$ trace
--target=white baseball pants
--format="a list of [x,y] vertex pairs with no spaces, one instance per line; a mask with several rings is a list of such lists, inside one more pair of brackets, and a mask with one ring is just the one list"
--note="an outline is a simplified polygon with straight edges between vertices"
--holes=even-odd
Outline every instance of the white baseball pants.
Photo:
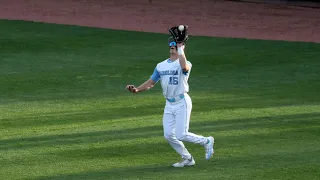
[[187,94],[185,94],[185,98],[173,103],[166,101],[163,118],[164,137],[177,153],[181,155],[182,158],[191,158],[191,154],[187,150],[182,141],[187,142],[198,144],[203,146],[206,139],[204,136],[199,135],[189,132],[189,126],[190,118],[192,107],[192,102],[190,96]]

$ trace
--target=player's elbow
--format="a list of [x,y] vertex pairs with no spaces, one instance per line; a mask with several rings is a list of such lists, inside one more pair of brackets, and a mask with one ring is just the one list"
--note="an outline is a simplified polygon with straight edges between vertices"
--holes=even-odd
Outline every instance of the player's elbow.
[[147,82],[149,87],[153,87],[156,83],[154,80],[150,79],[149,78],[148,82]]
[[149,89],[153,88],[156,82],[151,79],[149,79],[146,83],[146,88]]
[[189,68],[188,64],[186,64],[182,66],[182,69],[184,72],[188,72],[190,70],[190,66]]
[[189,72],[190,68],[182,68],[183,75],[184,73],[185,75]]

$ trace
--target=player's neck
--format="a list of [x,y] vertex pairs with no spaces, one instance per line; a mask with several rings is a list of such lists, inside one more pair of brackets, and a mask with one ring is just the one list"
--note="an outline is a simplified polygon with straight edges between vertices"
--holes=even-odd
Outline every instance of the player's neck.
[[172,61],[176,61],[178,59],[178,55],[170,55],[170,60]]

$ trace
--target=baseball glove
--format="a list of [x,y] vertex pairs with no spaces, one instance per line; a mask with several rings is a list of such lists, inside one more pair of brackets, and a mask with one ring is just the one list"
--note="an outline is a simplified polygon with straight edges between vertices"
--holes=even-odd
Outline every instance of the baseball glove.
[[182,24],[183,28],[179,30],[179,26],[175,26],[170,28],[169,31],[172,36],[173,36],[174,40],[178,43],[185,43],[188,39],[188,27],[187,25],[183,25]]

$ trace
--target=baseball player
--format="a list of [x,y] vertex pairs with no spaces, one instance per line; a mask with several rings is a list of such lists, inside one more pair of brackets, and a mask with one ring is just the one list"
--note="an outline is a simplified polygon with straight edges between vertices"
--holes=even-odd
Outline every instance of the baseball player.
[[185,43],[176,43],[173,38],[168,38],[170,58],[167,59],[157,64],[151,77],[146,81],[137,87],[133,85],[127,85],[126,89],[133,93],[138,93],[146,91],[153,87],[160,80],[164,98],[166,98],[166,102],[163,114],[163,123],[164,137],[176,152],[182,157],[182,161],[176,163],[171,166],[178,167],[191,166],[195,165],[195,161],[192,155],[188,151],[182,142],[189,142],[201,145],[205,148],[205,157],[208,161],[214,153],[214,139],[212,136],[206,137],[189,132],[189,128],[190,116],[192,108],[192,102],[190,97],[188,94],[189,90],[188,79],[190,75],[192,64],[186,60],[186,56],[184,52]]

